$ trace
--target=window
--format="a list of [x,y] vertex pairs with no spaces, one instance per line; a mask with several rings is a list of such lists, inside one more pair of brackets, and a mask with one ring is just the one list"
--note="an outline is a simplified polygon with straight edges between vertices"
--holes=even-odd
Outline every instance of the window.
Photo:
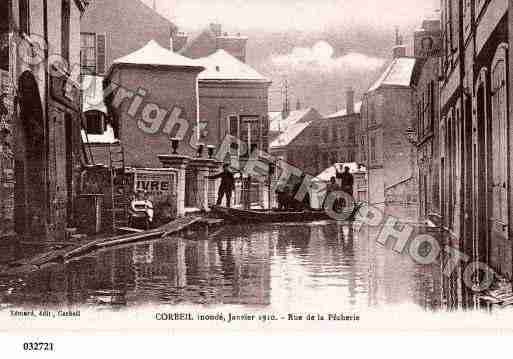
[[101,75],[105,73],[106,69],[106,34],[85,33],[81,33],[81,66],[82,74],[88,74]]
[[429,131],[433,131],[435,119],[435,114],[436,110],[435,105],[435,82],[431,81],[429,87],[430,85],[430,92],[429,109],[430,113],[429,120],[429,125],[428,127]]
[[370,125],[376,125],[376,115],[375,106],[374,102],[370,102],[369,107],[369,113]]
[[97,34],[96,36],[97,50],[97,74],[104,74],[106,71],[106,38],[105,34]]
[[337,126],[333,126],[332,131],[332,142],[338,142],[338,130]]
[[344,128],[342,125],[339,129],[339,133],[340,141],[343,142],[345,141],[345,137]]
[[348,142],[352,144],[356,143],[355,132],[355,127],[354,123],[350,123],[348,127]]
[[[9,19],[6,17],[2,17],[0,20],[0,69],[7,71],[9,70]],[[4,1],[0,1],[0,14],[9,14],[9,2]]]
[[62,56],[66,61],[69,65],[70,58],[69,60],[70,36],[70,5],[69,0],[62,0],[61,19],[61,46]]
[[373,162],[377,161],[376,150],[376,141],[375,137],[371,137],[370,140],[370,158],[372,162]]
[[98,111],[89,111],[85,113],[86,123],[86,131],[88,134],[99,135],[103,134],[106,129],[106,123],[105,119],[104,114]]
[[349,150],[348,155],[348,162],[355,162],[355,154],[354,150]]
[[322,139],[324,143],[328,143],[329,141],[329,131],[330,133],[329,127],[324,127],[323,130],[323,139]]
[[[504,228],[503,226],[508,224],[509,220],[508,201],[508,152],[509,148],[508,143],[508,95],[507,56],[506,45],[501,45],[498,50],[493,61],[491,77],[492,83],[492,122],[492,152],[491,154],[493,178],[492,186],[493,210],[493,220],[499,224],[498,228]],[[507,230],[503,230],[505,235],[507,236]]]
[[28,35],[30,34],[30,0],[20,0],[19,3],[19,17],[20,31]]
[[96,35],[89,33],[81,33],[81,69],[83,74],[96,74]]
[[331,155],[331,164],[333,164],[337,163],[338,157],[337,159],[337,154],[336,152],[332,152]]

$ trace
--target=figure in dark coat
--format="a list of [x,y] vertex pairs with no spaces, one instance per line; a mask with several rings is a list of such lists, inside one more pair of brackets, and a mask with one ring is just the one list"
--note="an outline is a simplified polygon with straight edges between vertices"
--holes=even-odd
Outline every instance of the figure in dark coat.
[[220,206],[222,202],[223,197],[226,196],[226,204],[229,209],[231,205],[231,199],[232,193],[235,187],[235,181],[234,174],[230,170],[228,164],[223,164],[223,172],[216,175],[211,176],[207,176],[208,179],[216,179],[221,178],[221,183],[218,190],[217,205]]
[[348,194],[352,197],[353,197],[353,193],[354,179],[353,175],[350,172],[350,168],[346,166],[343,173],[337,173],[337,177],[341,180],[341,185],[342,191],[346,192]]

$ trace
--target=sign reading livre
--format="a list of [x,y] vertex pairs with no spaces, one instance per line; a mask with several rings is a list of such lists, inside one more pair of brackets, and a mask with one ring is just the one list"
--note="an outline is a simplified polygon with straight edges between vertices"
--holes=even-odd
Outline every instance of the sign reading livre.
[[176,189],[176,184],[177,178],[175,173],[167,171],[149,170],[134,170],[134,191],[137,192],[141,191],[145,192],[150,200],[155,203],[156,202],[169,201],[170,196],[174,196]]

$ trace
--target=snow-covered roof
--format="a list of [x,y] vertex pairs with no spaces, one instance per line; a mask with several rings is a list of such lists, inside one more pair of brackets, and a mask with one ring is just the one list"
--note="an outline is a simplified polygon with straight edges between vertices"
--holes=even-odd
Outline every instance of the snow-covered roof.
[[[327,116],[326,118],[329,119],[337,118],[339,117],[343,117],[347,115],[347,109],[344,109],[342,110]],[[362,102],[357,102],[359,103],[355,103],[354,108],[354,112],[355,114],[359,114],[361,111]]]
[[87,134],[87,136],[85,130],[81,130],[81,134],[83,143],[88,144],[110,144],[119,143],[118,139],[115,138],[114,131],[111,125],[109,124],[108,123],[106,131],[102,134]]
[[344,167],[350,167],[350,173],[352,174],[356,173],[365,172],[366,168],[363,166],[359,166],[359,164],[355,162],[351,162],[349,163],[337,163],[323,171],[319,175],[314,178],[314,181],[329,182],[331,178],[336,176],[337,171],[342,172],[344,171]]
[[99,76],[85,75],[82,81],[82,102],[83,106],[82,110],[84,113],[88,111],[95,110],[102,112],[107,114],[107,110],[106,106],[104,102],[103,89],[103,77]]
[[155,40],[150,40],[146,45],[132,53],[113,61],[113,66],[117,64],[144,65],[164,66],[175,67],[187,67],[200,69],[203,68],[197,61],[173,52],[160,46]]
[[416,63],[416,59],[408,57],[400,57],[394,59],[377,81],[369,88],[368,92],[374,91],[384,86],[397,86],[410,87],[412,78],[414,72],[414,68]]
[[270,82],[270,80],[260,74],[250,66],[242,62],[224,50],[221,49],[208,56],[197,60],[197,62],[205,67],[205,70],[199,74],[198,79],[201,80],[224,80],[243,81],[266,82]]
[[283,147],[288,145],[298,136],[309,126],[311,122],[300,122],[289,125],[287,129],[282,133],[274,140],[271,142],[270,147],[273,148],[278,148]]
[[311,108],[307,108],[305,109],[290,111],[286,117],[283,117],[283,112],[279,111],[280,112],[269,112],[270,132],[282,132],[286,131],[289,126],[303,120],[306,115],[313,109]]

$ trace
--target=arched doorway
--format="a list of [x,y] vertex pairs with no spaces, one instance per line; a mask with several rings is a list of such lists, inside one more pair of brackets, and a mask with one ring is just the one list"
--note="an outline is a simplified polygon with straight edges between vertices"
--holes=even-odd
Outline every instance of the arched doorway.
[[37,82],[31,72],[27,71],[20,76],[18,83],[19,95],[20,120],[18,128],[19,133],[16,137],[16,153],[15,170],[16,176],[15,199],[15,224],[17,233],[44,233],[46,213],[45,162],[45,131],[43,111]]

